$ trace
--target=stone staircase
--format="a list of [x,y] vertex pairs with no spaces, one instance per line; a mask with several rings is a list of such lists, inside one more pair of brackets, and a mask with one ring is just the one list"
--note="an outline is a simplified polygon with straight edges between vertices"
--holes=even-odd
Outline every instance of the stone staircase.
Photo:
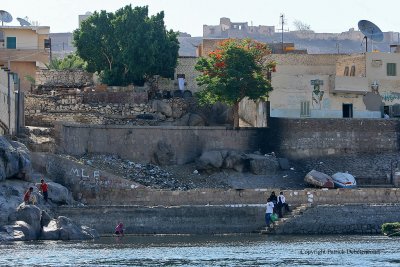
[[309,204],[303,204],[295,207],[291,206],[292,210],[289,212],[284,213],[284,217],[280,218],[276,221],[270,224],[270,226],[268,227],[263,228],[260,232],[262,234],[278,234],[282,233],[283,226],[289,221],[297,219],[295,218],[302,215],[305,210],[309,208]]

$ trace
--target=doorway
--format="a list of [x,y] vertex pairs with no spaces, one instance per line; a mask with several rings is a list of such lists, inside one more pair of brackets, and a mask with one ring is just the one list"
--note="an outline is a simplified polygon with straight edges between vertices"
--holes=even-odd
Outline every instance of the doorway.
[[353,104],[343,104],[343,109],[342,107],[343,113],[343,118],[353,118]]

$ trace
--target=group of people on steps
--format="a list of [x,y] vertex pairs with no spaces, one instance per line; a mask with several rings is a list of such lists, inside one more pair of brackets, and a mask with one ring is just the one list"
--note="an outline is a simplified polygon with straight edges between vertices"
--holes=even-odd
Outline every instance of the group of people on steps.
[[276,196],[275,192],[273,191],[267,201],[265,217],[265,221],[268,228],[271,222],[272,222],[271,218],[272,214],[277,214],[279,218],[283,218],[282,209],[283,207],[287,213],[290,211],[289,206],[286,202],[286,199],[282,192],[280,192],[279,196]]

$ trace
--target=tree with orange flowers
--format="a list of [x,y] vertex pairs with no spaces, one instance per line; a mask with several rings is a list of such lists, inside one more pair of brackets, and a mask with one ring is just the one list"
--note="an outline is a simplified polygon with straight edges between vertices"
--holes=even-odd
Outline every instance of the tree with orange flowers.
[[198,85],[205,87],[197,94],[200,104],[213,104],[217,102],[225,103],[233,107],[234,121],[234,127],[239,127],[239,113],[238,115],[239,102],[246,97],[253,100],[258,100],[267,96],[272,89],[268,74],[275,69],[275,62],[265,62],[265,56],[271,53],[266,44],[249,39],[237,40],[239,39],[230,39],[220,42],[216,50],[209,53],[208,57],[203,57],[199,59],[195,67],[201,74],[197,78]]

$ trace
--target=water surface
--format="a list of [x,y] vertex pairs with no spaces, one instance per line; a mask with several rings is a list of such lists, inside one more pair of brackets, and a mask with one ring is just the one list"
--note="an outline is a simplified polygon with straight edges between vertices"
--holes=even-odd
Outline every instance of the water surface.
[[118,239],[113,237],[100,239],[95,241],[72,242],[54,241],[18,242],[0,244],[0,266],[161,266],[320,266],[400,266],[400,239],[381,236],[274,236],[252,235],[231,235],[227,236],[131,236]]

